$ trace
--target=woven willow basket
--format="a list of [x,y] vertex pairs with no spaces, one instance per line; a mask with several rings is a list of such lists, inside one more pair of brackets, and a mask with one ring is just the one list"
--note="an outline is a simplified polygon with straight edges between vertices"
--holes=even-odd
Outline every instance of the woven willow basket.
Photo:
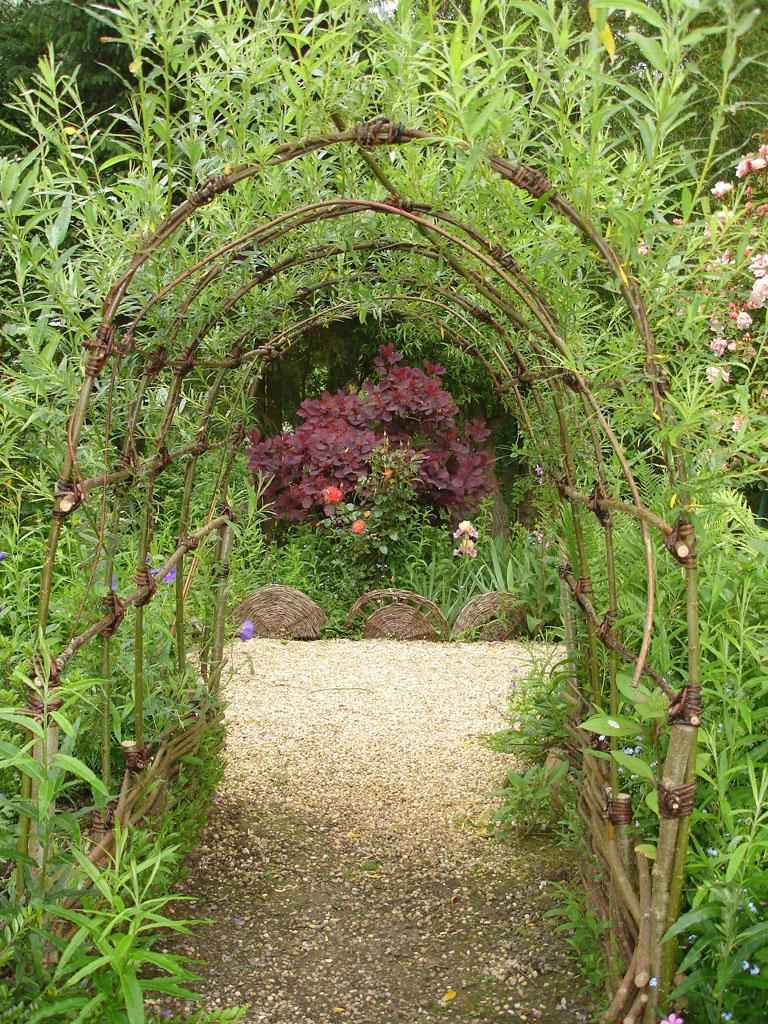
[[393,588],[369,591],[356,601],[347,615],[346,624],[351,625],[358,616],[367,616],[362,632],[365,638],[387,638],[403,640],[436,640],[447,639],[450,629],[448,622],[435,604],[417,593]]
[[278,585],[270,585],[261,588],[246,598],[233,609],[233,616],[240,623],[250,619],[254,625],[254,637],[311,640],[320,639],[320,631],[327,621],[326,615],[314,601],[297,589]]
[[520,634],[524,628],[526,612],[525,606],[516,595],[506,592],[491,592],[483,594],[477,594],[470,599],[459,614],[454,624],[452,635],[456,639],[479,630],[479,638],[483,640],[496,641],[509,640]]

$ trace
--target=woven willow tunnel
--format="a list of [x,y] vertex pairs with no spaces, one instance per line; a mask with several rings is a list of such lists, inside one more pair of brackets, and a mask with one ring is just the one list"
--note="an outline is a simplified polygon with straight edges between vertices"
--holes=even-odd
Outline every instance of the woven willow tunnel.
[[[228,491],[249,430],[257,426],[254,410],[264,369],[321,325],[359,315],[361,280],[380,307],[427,325],[465,356],[475,371],[487,373],[505,407],[537,450],[548,454],[544,471],[558,489],[572,540],[560,572],[569,607],[574,724],[596,709],[616,714],[618,669],[661,689],[669,700],[668,745],[659,786],[659,831],[653,872],[628,833],[632,810],[619,792],[615,773],[587,733],[572,727],[569,756],[584,774],[579,806],[600,872],[583,865],[595,898],[612,924],[627,970],[604,1020],[652,1021],[674,973],[674,944],[659,941],[679,913],[693,791],[693,770],[700,705],[696,537],[684,515],[669,523],[645,507],[635,475],[611,422],[612,369],[582,366],[548,301],[521,264],[531,252],[511,252],[501,216],[487,238],[490,216],[467,225],[441,207],[405,198],[390,178],[397,154],[407,148],[448,167],[459,158],[461,147],[383,118],[302,141],[278,144],[261,166],[238,166],[204,182],[150,232],[106,295],[87,352],[82,384],[68,427],[68,448],[54,500],[48,547],[40,585],[38,637],[61,619],[57,550],[89,508],[100,523],[85,607],[92,620],[57,651],[40,650],[28,710],[47,730],[49,750],[57,744],[57,686],[85,645],[100,645],[105,779],[111,791],[113,635],[132,631],[134,735],[124,743],[127,762],[122,792],[112,802],[99,847],[108,850],[114,817],[128,824],[159,804],[143,774],[194,746],[202,727],[185,725],[175,737],[149,735],[144,699],[153,679],[144,632],[156,612],[157,580],[176,570],[174,638],[180,670],[188,661],[186,603],[191,588],[200,582],[198,546],[213,540],[214,598],[203,645],[207,702],[187,710],[203,725],[212,714],[224,656],[227,566],[235,535]],[[535,234],[539,223],[563,222],[570,247],[584,246],[638,340],[631,372],[643,383],[649,430],[658,430],[673,416],[664,399],[664,378],[638,284],[603,237],[541,172],[489,153],[475,172]],[[655,557],[679,562],[688,654],[688,677],[675,690],[648,658],[654,627]],[[636,535],[648,571],[643,624],[636,643],[620,636],[613,536],[615,518]],[[154,575],[147,568],[156,504],[170,466],[184,471],[177,504],[178,543]],[[117,556],[115,528],[133,508],[136,588],[122,594],[109,586]],[[259,216],[286,177],[288,164],[297,182],[304,167],[325,176],[323,190],[308,182],[306,202],[290,209],[276,199],[269,215]],[[594,515],[603,531],[599,555],[608,577],[607,595],[594,593],[584,521]],[[658,467],[687,505],[681,459],[665,440]],[[179,429],[179,407],[194,398],[203,409],[195,437]],[[31,842],[30,822],[22,817],[19,832],[21,886]],[[207,513],[201,522],[190,522],[193,495],[199,500],[203,466]],[[248,230],[231,235],[234,211],[251,210]],[[368,181],[370,195],[345,195],[347,181]],[[26,798],[34,795],[33,779],[24,780]]]

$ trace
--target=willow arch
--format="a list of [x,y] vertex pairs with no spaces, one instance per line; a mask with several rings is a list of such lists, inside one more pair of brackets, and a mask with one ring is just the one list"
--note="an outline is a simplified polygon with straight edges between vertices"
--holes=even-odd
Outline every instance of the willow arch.
[[[459,309],[447,335],[481,363],[535,442],[537,429],[560,449],[547,468],[571,516],[576,540],[575,561],[560,572],[584,618],[583,657],[570,656],[584,668],[575,696],[577,714],[593,706],[617,713],[616,673],[620,660],[631,662],[635,684],[643,673],[664,691],[670,702],[668,751],[659,789],[660,827],[651,891],[645,857],[633,853],[628,832],[632,811],[616,791],[616,776],[605,776],[583,733],[572,732],[583,759],[584,777],[580,805],[626,937],[627,973],[605,1020],[612,1020],[630,1004],[650,1021],[658,998],[668,988],[674,965],[674,947],[660,940],[678,914],[693,793],[696,734],[701,708],[695,533],[683,515],[672,525],[645,507],[628,461],[601,402],[558,327],[556,315],[506,249],[472,225],[399,196],[371,152],[374,148],[423,142],[448,148],[439,138],[382,119],[280,147],[263,166],[242,166],[209,180],[183,202],[150,235],[105,297],[101,319],[90,342],[82,386],[69,422],[66,454],[56,492],[38,610],[39,653],[29,707],[55,738],[56,688],[66,664],[87,644],[100,637],[105,707],[109,707],[110,639],[134,607],[135,736],[126,746],[128,782],[148,768],[143,721],[144,671],[143,646],[144,611],[157,590],[146,563],[151,535],[155,481],[168,466],[185,460],[177,546],[156,572],[165,575],[176,568],[176,638],[179,669],[186,667],[184,604],[193,573],[184,579],[184,560],[207,536],[216,535],[215,561],[223,571],[208,632],[204,677],[214,700],[223,663],[226,604],[226,566],[233,539],[227,493],[235,457],[250,424],[230,417],[223,437],[211,442],[208,432],[230,376],[242,371],[234,395],[247,402],[254,396],[264,365],[279,358],[310,326],[356,312],[364,303],[354,295],[355,273],[331,275],[302,286],[272,313],[289,316],[306,304],[299,317],[261,334],[251,326],[227,340],[228,354],[199,353],[206,339],[228,327],[228,316],[252,291],[307,266],[362,256],[370,258],[400,254],[437,261],[445,268],[446,282],[434,287],[419,279],[417,267],[404,274],[389,267],[363,265],[359,273],[383,283],[415,289],[376,294],[382,306]],[[291,209],[224,243],[153,290],[148,298],[132,299],[131,286],[143,270],[162,258],[182,227],[211,202],[267,169],[337,145],[357,150],[389,197],[383,199],[331,198]],[[64,523],[97,490],[101,495],[101,523],[87,591],[100,565],[106,588],[106,612],[56,652],[45,648],[57,551]],[[543,205],[570,222],[596,251],[617,286],[640,338],[653,419],[665,421],[664,383],[639,286],[611,247],[539,171],[488,154],[487,165],[500,179],[535,200],[534,213]],[[246,260],[254,242],[263,247],[309,226],[359,214],[396,217],[413,228],[421,242],[374,237],[349,246],[327,243],[257,268],[252,276],[231,289],[212,310],[205,307],[208,288]],[[653,628],[654,562],[651,527],[684,570],[689,674],[677,690],[647,660]],[[631,650],[614,629],[618,608],[612,539],[613,513],[630,516],[641,529],[648,576],[644,627],[638,651]],[[142,480],[144,487],[136,554],[136,589],[122,598],[109,586],[115,555],[115,539],[103,541],[110,492],[113,523],[119,523],[126,488]],[[78,457],[95,387],[107,368],[111,376],[105,393],[104,473],[83,477]],[[609,600],[603,616],[595,606],[582,525],[583,512],[593,512],[603,529]],[[209,451],[220,456],[207,522],[189,533],[189,511],[197,461]],[[176,412],[187,388],[207,397],[194,441],[169,450]],[[153,457],[139,466],[135,439],[146,401],[168,372],[171,377],[160,387]],[[154,331],[148,314],[179,293],[181,297],[163,318],[169,327],[162,345],[141,346],[142,335]],[[121,444],[114,433],[116,384],[122,371],[138,383],[120,425]],[[575,437],[588,454],[595,484],[591,494],[578,490]],[[183,335],[195,304],[202,304],[201,323],[178,355],[165,349]],[[682,461],[666,450],[665,471],[684,493]],[[188,729],[161,749],[166,759],[190,742]],[[613,496],[610,479],[623,479],[630,492],[628,500]],[[21,819],[19,846],[26,855],[30,840],[30,821]],[[105,715],[104,747],[108,773],[111,738]],[[318,295],[335,288],[336,300],[317,305]],[[607,666],[598,657],[598,643],[608,650]],[[26,779],[26,796],[33,795],[33,780]]]

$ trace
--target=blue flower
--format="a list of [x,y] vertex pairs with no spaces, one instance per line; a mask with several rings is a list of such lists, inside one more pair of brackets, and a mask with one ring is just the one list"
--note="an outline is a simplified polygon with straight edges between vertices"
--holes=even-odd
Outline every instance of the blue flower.
[[753,965],[750,970],[750,974],[754,976],[759,975],[760,973],[760,967],[757,965]]
[[755,902],[750,900],[748,903],[748,907],[751,912],[753,913],[757,913],[757,908]]
[[733,1014],[729,1012],[723,1012],[721,1016],[723,1020],[727,1021],[731,1021],[733,1018]]
[[706,851],[709,857],[714,857],[718,856],[718,852],[715,848],[710,847]]
[[749,971],[751,966],[748,960],[744,960],[742,963],[742,970],[746,972],[747,971]]
[[658,980],[656,977],[652,977],[648,982],[649,987],[654,988],[658,986]]
[[111,580],[111,590],[113,591],[117,591],[118,587],[117,577],[113,574]]
[[251,640],[254,635],[254,624],[252,620],[249,619],[244,621],[239,635],[242,641],[246,641]]
[[1,562],[5,560],[7,556],[6,552],[2,551],[0,551],[0,562]]
[[162,583],[169,583],[173,582],[176,578],[177,574],[177,569],[174,565],[163,578]]

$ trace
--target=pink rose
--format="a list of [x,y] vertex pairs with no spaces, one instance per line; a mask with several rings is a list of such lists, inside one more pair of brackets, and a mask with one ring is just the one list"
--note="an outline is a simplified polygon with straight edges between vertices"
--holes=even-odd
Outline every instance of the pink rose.
[[722,356],[726,348],[727,344],[726,339],[722,337],[715,337],[710,343],[711,350],[718,356]]
[[752,290],[747,303],[750,308],[755,309],[762,308],[768,300],[768,276],[764,276],[759,278],[754,282]]

